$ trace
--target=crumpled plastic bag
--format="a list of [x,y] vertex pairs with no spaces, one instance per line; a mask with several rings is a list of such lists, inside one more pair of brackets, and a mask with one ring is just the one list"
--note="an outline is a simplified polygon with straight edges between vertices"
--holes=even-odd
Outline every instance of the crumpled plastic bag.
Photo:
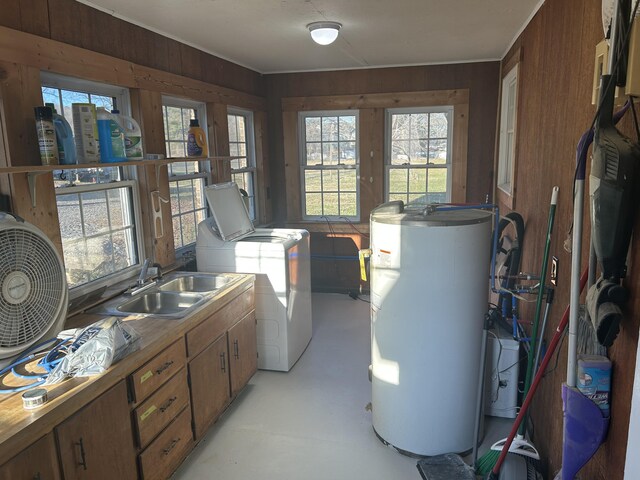
[[59,383],[69,377],[82,377],[98,375],[103,373],[113,364],[139,348],[139,334],[130,326],[116,317],[109,317],[94,323],[85,328],[78,331],[68,349],[67,353],[50,373],[47,378],[45,384],[49,385]]

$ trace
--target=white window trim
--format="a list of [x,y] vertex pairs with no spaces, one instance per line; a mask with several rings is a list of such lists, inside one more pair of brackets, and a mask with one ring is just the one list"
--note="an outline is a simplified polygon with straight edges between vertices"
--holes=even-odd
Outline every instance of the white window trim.
[[[518,93],[518,63],[502,78],[500,117],[499,148],[497,176],[497,187],[509,196],[513,196],[513,185],[515,178],[515,152],[517,129]],[[509,89],[512,84],[514,88],[513,109],[513,127],[512,131],[513,137],[511,147],[507,152],[508,119],[509,105]]]
[[255,219],[251,219],[253,223],[256,224],[259,218],[258,191],[259,187],[258,183],[257,166],[255,152],[255,141],[254,118],[253,111],[230,106],[227,110],[227,115],[236,115],[245,117],[246,132],[247,162],[248,167],[237,169],[231,169],[231,173],[251,173],[253,181],[253,196]]
[[[445,106],[433,106],[385,109],[385,168],[384,195],[385,201],[389,202],[390,186],[390,170],[396,168],[423,169],[427,170],[432,169],[447,169],[446,202],[450,202],[452,197],[453,165],[453,145],[454,123],[454,106],[447,105]],[[447,116],[448,126],[447,147],[447,157],[445,165],[417,165],[395,166],[391,164],[392,152],[391,125],[391,118],[393,114],[412,114],[415,113],[445,113]]]
[[[320,222],[328,220],[334,220],[345,219],[356,222],[360,222],[360,140],[359,110],[319,110],[317,111],[302,111],[298,113],[298,137],[300,165],[300,196],[301,216],[304,221],[309,221]],[[317,166],[306,166],[306,133],[305,118],[315,116],[355,116],[356,120],[356,132],[355,149],[356,161],[355,165]],[[356,216],[334,215],[305,215],[305,170],[348,170],[355,169],[356,175]]]
[[[169,107],[193,109],[196,110],[200,126],[204,132],[208,143],[209,141],[208,134],[207,121],[206,104],[202,102],[181,98],[163,95],[162,98],[162,107],[168,106]],[[212,183],[211,174],[211,170],[209,162],[198,162],[203,171],[196,173],[192,173],[184,175],[171,175],[169,171],[168,179],[169,183],[192,179],[203,178],[205,182],[205,188]],[[195,251],[195,243],[191,243],[174,249],[177,256],[184,256],[184,253]],[[210,214],[206,199],[205,202],[205,218],[207,218]],[[172,213],[171,217],[173,222],[174,215]],[[163,114],[163,127],[165,122]],[[180,212],[179,216],[183,215]],[[203,191],[203,198],[205,197]]]
[[132,188],[131,194],[133,201],[133,216],[132,223],[135,227],[138,257],[138,263],[114,273],[106,276],[72,288],[70,290],[70,298],[74,299],[81,296],[104,287],[132,278],[138,274],[141,265],[145,258],[144,243],[142,229],[140,200],[138,186],[137,182],[133,180],[122,180],[122,181],[107,183],[66,187],[56,189],[56,195],[80,194],[95,191],[104,191],[119,188]]

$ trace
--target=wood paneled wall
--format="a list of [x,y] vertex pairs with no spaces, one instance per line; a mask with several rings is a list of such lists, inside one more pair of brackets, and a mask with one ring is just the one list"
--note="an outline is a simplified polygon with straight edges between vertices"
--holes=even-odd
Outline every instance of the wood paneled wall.
[[66,43],[149,67],[260,96],[265,96],[265,81],[259,73],[201,51],[194,48],[127,22],[73,0],[2,0],[0,19],[0,25],[19,30]]
[[[266,75],[269,119],[271,134],[270,153],[272,173],[271,183],[274,217],[283,222],[287,216],[283,134],[282,98],[290,97],[352,95],[465,89],[469,89],[469,124],[467,186],[467,200],[473,202],[484,201],[487,194],[491,196],[498,87],[499,61],[453,65],[355,70]],[[365,223],[369,219],[361,218]],[[381,130],[377,135],[384,135]]]
[[[506,63],[515,51],[521,49],[517,139],[516,210],[522,214],[526,223],[522,270],[539,273],[543,254],[548,210],[552,187],[558,184],[560,191],[551,251],[560,261],[558,286],[548,325],[546,339],[550,339],[569,300],[570,270],[571,255],[562,248],[571,226],[573,206],[572,188],[576,146],[581,135],[590,125],[596,108],[591,105],[592,76],[596,44],[603,38],[600,2],[577,0],[547,0],[527,27],[505,58]],[[632,300],[627,307],[620,334],[609,353],[614,365],[612,392],[611,424],[607,440],[587,466],[580,473],[580,478],[592,480],[618,480],[623,479],[631,397],[640,317],[640,270],[634,259],[640,245],[639,235],[635,235],[627,283],[632,293]],[[566,379],[567,347],[566,340],[561,346],[557,367],[545,377],[534,400],[532,417],[535,427],[534,443],[542,452],[546,462],[547,478],[552,478],[561,465],[563,426],[561,384]],[[588,203],[585,199],[585,228],[583,254],[583,266],[587,263],[589,222]],[[620,128],[635,140],[635,134],[627,117]],[[531,319],[534,313],[530,305],[524,305],[521,311],[523,319]]]

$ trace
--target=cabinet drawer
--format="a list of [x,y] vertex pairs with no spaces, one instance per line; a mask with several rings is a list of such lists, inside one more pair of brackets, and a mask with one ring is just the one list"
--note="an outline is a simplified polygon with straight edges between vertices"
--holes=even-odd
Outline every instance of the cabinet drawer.
[[138,444],[142,448],[146,447],[149,443],[165,426],[169,424],[184,407],[188,405],[189,393],[187,383],[186,368],[179,372],[155,393],[134,410],[134,419],[137,429]]
[[130,383],[132,390],[133,398],[135,402],[140,402],[169,379],[179,370],[184,366],[186,362],[184,343],[181,338],[133,373],[130,377]]
[[59,468],[55,442],[52,432],[44,437],[33,444],[0,467],[0,479],[5,480],[15,479],[18,480],[27,479],[60,480]]
[[224,333],[240,319],[254,309],[254,288],[251,287],[212,315],[200,324],[188,332],[186,336],[188,356],[192,358],[200,352],[214,340]]
[[193,444],[190,409],[186,407],[179,415],[149,446],[140,456],[140,463],[142,478],[146,480],[151,479],[161,479],[168,478],[181,462]]

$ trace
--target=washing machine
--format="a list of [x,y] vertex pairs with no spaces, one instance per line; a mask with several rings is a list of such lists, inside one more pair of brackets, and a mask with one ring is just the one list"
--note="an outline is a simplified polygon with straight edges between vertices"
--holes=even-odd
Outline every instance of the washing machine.
[[257,327],[258,368],[268,370],[289,371],[300,357],[311,340],[312,332],[309,233],[304,229],[254,228],[236,183],[230,182],[206,187],[205,192],[212,215],[198,225],[196,248],[197,270],[203,272],[231,272],[256,274],[255,295]]

